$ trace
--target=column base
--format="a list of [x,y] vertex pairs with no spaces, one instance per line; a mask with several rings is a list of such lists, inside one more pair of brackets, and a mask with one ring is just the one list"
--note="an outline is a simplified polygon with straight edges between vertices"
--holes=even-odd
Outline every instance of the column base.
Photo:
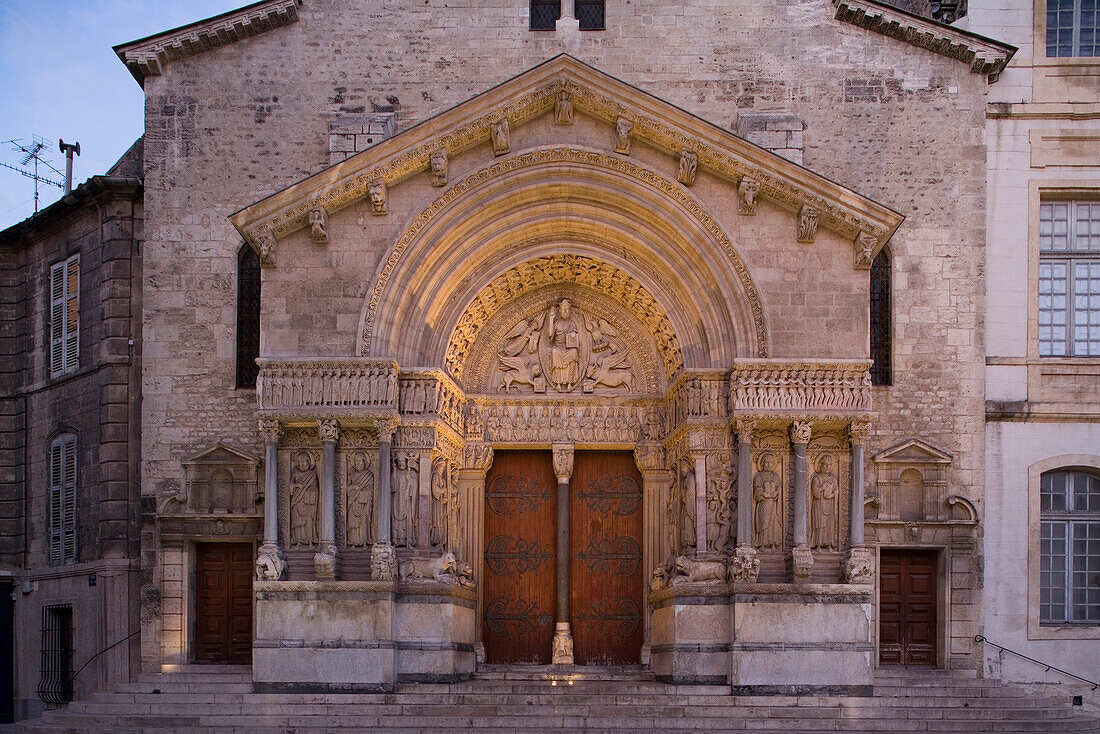
[[729,560],[728,574],[730,582],[754,582],[758,580],[760,565],[756,548],[747,544],[743,544],[736,547],[734,556]]
[[558,622],[555,626],[555,632],[552,643],[552,664],[557,665],[574,665],[573,646],[573,642],[570,629],[570,624],[567,622]]
[[322,543],[321,547],[314,557],[315,575],[317,579],[335,579],[336,563],[337,558],[335,545],[330,543]]
[[371,580],[394,580],[397,575],[397,565],[394,547],[389,543],[378,543],[372,545],[371,564]]
[[265,543],[259,548],[255,566],[255,575],[258,580],[280,580],[284,578],[286,569],[286,563],[276,543]]
[[793,577],[794,583],[810,583],[814,560],[810,548],[804,545],[800,545],[792,548],[792,561]]
[[845,583],[867,585],[873,584],[875,572],[875,553],[873,548],[866,546],[854,546],[850,550],[843,567],[841,581]]

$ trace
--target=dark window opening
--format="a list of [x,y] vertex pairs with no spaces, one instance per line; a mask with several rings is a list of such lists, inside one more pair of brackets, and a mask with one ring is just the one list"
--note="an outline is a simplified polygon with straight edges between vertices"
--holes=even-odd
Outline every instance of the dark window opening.
[[890,257],[886,250],[882,250],[873,261],[870,274],[870,358],[872,359],[871,378],[873,385],[892,385],[891,342],[891,318],[892,314],[891,291],[891,270]]
[[258,366],[255,362],[259,355],[260,329],[260,269],[259,258],[253,249],[246,244],[241,248],[238,258],[237,334],[236,355],[236,388],[255,388],[258,374]]
[[579,29],[583,31],[590,30],[604,30],[605,24],[605,7],[604,0],[576,0],[575,6],[575,10],[579,25]]
[[39,698],[49,706],[57,707],[65,705],[73,700],[72,672],[73,664],[73,644],[72,609],[71,605],[53,605],[43,607],[42,626],[41,670],[37,693]]
[[530,30],[541,31],[552,31],[556,29],[556,22],[560,16],[560,0],[531,0],[530,7]]

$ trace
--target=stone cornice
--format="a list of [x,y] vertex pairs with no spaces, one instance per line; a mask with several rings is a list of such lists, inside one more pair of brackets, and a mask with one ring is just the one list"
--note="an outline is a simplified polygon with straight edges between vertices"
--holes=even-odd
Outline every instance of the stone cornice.
[[942,24],[872,0],[833,0],[836,10],[835,18],[950,58],[956,59],[969,64],[971,72],[986,75],[992,83],[1008,63],[1017,50],[1014,46]]
[[160,75],[166,64],[202,53],[297,21],[300,0],[264,0],[244,7],[184,26],[114,47],[116,53],[139,83],[143,84],[145,77]]
[[258,249],[261,236],[284,237],[308,225],[309,210],[319,205],[331,213],[368,197],[370,184],[390,186],[429,168],[431,152],[444,148],[449,156],[489,141],[492,124],[506,119],[512,129],[552,109],[560,92],[568,93],[577,111],[614,127],[619,117],[634,122],[630,134],[676,157],[686,150],[696,153],[698,164],[735,186],[745,177],[759,183],[759,194],[794,214],[806,206],[818,212],[820,225],[852,240],[863,234],[875,237],[877,253],[901,223],[903,215],[615,78],[562,54],[492,89],[233,214],[229,219],[251,245]]

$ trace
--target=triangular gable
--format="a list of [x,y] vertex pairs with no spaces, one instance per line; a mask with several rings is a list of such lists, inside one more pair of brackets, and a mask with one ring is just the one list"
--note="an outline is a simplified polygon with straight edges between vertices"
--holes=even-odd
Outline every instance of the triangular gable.
[[202,464],[206,465],[213,464],[238,464],[247,463],[255,466],[259,464],[259,460],[243,452],[219,442],[214,445],[185,458],[180,462],[185,466]]
[[322,208],[330,214],[368,197],[368,186],[389,187],[430,168],[431,153],[443,149],[449,156],[491,140],[491,126],[505,120],[512,129],[551,109],[562,92],[569,94],[575,111],[614,126],[622,119],[632,123],[629,134],[675,156],[687,151],[696,154],[698,164],[737,187],[746,178],[759,184],[759,195],[792,212],[813,211],[819,225],[854,241],[866,267],[905,218],[895,211],[666,102],[595,69],[563,53],[491,89],[231,215],[230,220],[257,252],[309,224],[309,211]]
[[953,456],[949,453],[945,452],[917,439],[910,439],[880,452],[872,457],[875,463],[937,464],[950,464],[953,460]]

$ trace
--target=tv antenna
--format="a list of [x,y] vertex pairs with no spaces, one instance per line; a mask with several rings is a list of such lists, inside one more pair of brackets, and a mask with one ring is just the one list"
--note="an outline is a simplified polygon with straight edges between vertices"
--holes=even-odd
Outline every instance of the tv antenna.
[[[39,174],[39,166],[41,165],[59,176],[64,175],[47,160],[42,153],[47,147],[46,140],[37,135],[32,135],[32,142],[28,144],[19,139],[4,141],[3,144],[10,144],[13,151],[23,155],[19,167],[1,162],[0,166],[17,172],[26,177],[34,180],[35,190],[35,214],[39,208],[39,183],[54,186],[60,189],[65,188],[62,183],[47,177],[45,173]],[[33,171],[27,168],[33,163]]]

